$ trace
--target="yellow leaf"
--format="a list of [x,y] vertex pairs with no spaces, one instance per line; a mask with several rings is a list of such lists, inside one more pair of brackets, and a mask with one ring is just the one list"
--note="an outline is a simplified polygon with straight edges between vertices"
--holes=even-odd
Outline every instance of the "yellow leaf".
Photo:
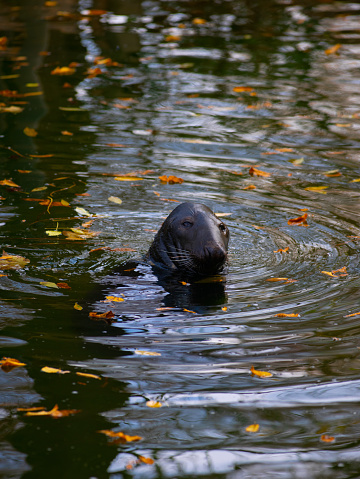
[[57,230],[46,230],[45,233],[50,236],[57,236],[62,235],[62,232]]
[[93,215],[90,213],[85,209],[81,207],[76,207],[75,210],[79,215],[83,216],[87,216],[89,217]]
[[81,306],[76,302],[74,305],[74,309],[78,310],[82,310],[84,308]]
[[252,374],[253,374],[260,377],[270,377],[274,374],[267,372],[263,371],[255,370],[253,366],[251,366],[250,370]]
[[5,186],[15,187],[20,188],[20,186],[15,183],[11,180],[4,179],[6,180],[0,180],[0,185]]
[[76,376],[77,375],[84,377],[90,378],[97,379],[101,380],[101,377],[100,376],[88,373],[76,372]]
[[356,178],[358,179],[351,180],[351,182],[360,182],[360,178]]
[[206,24],[206,20],[201,18],[194,18],[192,21],[192,23],[197,25]]
[[157,408],[162,407],[162,403],[158,401],[151,400],[146,402],[146,406],[153,408]]
[[35,129],[29,127],[25,127],[23,131],[26,136],[31,137],[36,137],[38,133],[37,133]]
[[8,254],[4,251],[2,256],[0,256],[0,270],[16,269],[23,268],[26,264],[30,263],[30,260],[18,255],[14,255]]
[[245,430],[247,431],[245,432],[250,432],[254,433],[258,431],[260,426],[258,425],[260,424],[253,424],[248,426],[247,426]]
[[38,284],[40,284],[47,287],[51,288],[55,288],[57,289],[59,288],[56,283],[52,282],[41,282]]
[[34,188],[30,191],[33,192],[42,191],[47,189],[47,186],[43,186],[41,187]]
[[305,190],[308,191],[318,192],[319,193],[326,194],[326,192],[322,190],[324,190],[328,188],[328,186],[315,186],[311,187],[306,187]]
[[120,198],[112,196],[111,196],[107,199],[110,201],[118,204],[122,204],[122,200]]
[[66,206],[70,206],[70,204],[65,200],[61,199],[61,201],[60,201],[62,205]]
[[144,179],[139,177],[133,176],[118,176],[113,178],[118,181],[140,181]]
[[148,351],[141,350],[137,350],[137,349],[133,352],[135,352],[135,354],[146,356],[161,356],[161,353]]
[[124,300],[124,298],[115,296],[106,296],[106,301],[103,302],[123,302]]
[[70,373],[70,371],[66,371],[59,369],[45,366],[45,367],[42,368],[41,371],[47,373],[54,373],[65,374]]

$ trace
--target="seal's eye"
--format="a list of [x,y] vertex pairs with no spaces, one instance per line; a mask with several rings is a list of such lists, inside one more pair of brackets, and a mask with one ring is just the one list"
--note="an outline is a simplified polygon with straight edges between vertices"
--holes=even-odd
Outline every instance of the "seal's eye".
[[192,223],[189,221],[185,221],[181,224],[186,228],[188,228],[192,227],[193,223]]
[[219,226],[220,231],[224,233],[226,232],[226,226],[222,223],[220,223]]

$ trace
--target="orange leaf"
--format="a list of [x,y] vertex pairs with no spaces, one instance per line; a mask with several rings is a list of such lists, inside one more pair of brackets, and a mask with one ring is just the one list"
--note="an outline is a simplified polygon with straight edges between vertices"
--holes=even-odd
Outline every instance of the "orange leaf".
[[66,370],[66,371],[59,369],[46,366],[41,369],[42,372],[48,373],[52,374],[50,373],[66,374],[71,372]]
[[142,462],[146,464],[149,464],[150,465],[154,463],[154,460],[151,458],[146,457],[142,456],[138,456],[138,459]]
[[163,183],[175,184],[177,183],[181,184],[185,181],[183,179],[172,175],[168,176],[164,175],[163,176],[159,176],[160,181]]
[[27,365],[24,363],[22,363],[16,359],[7,357],[3,357],[1,361],[0,359],[0,365],[1,369],[5,372],[10,372],[13,368]]
[[279,249],[275,251],[274,252],[274,253],[278,253],[281,252],[279,253],[287,252],[289,251],[289,247],[287,247],[283,249]]
[[26,413],[26,416],[50,416],[56,418],[64,417],[81,412],[78,410],[59,410],[58,405],[55,405],[53,409],[49,411],[44,411],[34,412],[30,411]]
[[270,377],[274,374],[267,372],[263,371],[255,370],[253,366],[251,366],[250,370],[252,374],[253,374],[260,377]]
[[122,432],[115,432],[111,430],[101,430],[97,432],[107,435],[108,437],[115,438],[122,440],[121,442],[129,442],[138,441],[142,439],[142,437],[138,436],[133,436],[127,435]]
[[153,408],[157,408],[162,407],[162,403],[158,401],[150,400],[146,402],[146,406]]
[[233,90],[233,91],[237,93],[242,92],[252,92],[254,89],[251,87],[239,86],[238,87],[234,87]]
[[67,66],[61,67],[58,66],[53,70],[51,72],[52,75],[58,75],[62,76],[67,75],[71,75],[75,73],[75,68],[65,67]]
[[299,314],[295,313],[285,314],[287,313],[279,313],[274,316],[279,317],[299,317]]
[[254,167],[251,167],[249,170],[249,174],[252,176],[257,175],[255,176],[267,177],[271,176],[271,174],[267,172],[265,172]]
[[321,441],[329,443],[332,442],[334,442],[335,438],[335,437],[327,435],[328,434],[323,434],[320,439],[321,439]]
[[337,44],[332,47],[329,47],[331,48],[325,50],[325,54],[328,55],[336,53],[342,46],[341,44]]
[[272,278],[267,278],[266,281],[272,282],[287,281],[288,281],[289,278],[279,277],[276,277]]
[[66,289],[71,289],[71,287],[65,282],[60,282],[55,284],[59,287],[57,288]]
[[256,186],[251,184],[252,185],[249,185],[243,188],[245,190],[251,190],[256,189]]
[[351,317],[360,315],[360,311],[355,313],[354,313],[344,316],[347,317]]
[[302,225],[307,226],[307,222],[306,220],[308,215],[306,214],[308,213],[303,213],[305,214],[301,216],[296,218],[290,219],[288,220],[288,224],[291,225]]

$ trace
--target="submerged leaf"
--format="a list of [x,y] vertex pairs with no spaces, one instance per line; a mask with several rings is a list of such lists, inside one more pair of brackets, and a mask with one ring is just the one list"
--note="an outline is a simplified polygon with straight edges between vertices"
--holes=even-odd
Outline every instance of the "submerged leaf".
[[245,432],[250,432],[254,433],[258,431],[260,426],[258,425],[260,424],[253,424],[248,426],[247,426],[245,430],[247,431]]

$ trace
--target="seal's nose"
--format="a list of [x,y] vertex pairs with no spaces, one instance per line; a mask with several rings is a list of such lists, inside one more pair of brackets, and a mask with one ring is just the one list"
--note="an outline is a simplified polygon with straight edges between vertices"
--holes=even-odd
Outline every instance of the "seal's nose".
[[205,255],[205,261],[210,264],[210,263],[214,266],[218,268],[220,268],[225,262],[227,258],[227,254],[225,249],[220,245],[215,243],[209,243],[205,246],[204,251]]

